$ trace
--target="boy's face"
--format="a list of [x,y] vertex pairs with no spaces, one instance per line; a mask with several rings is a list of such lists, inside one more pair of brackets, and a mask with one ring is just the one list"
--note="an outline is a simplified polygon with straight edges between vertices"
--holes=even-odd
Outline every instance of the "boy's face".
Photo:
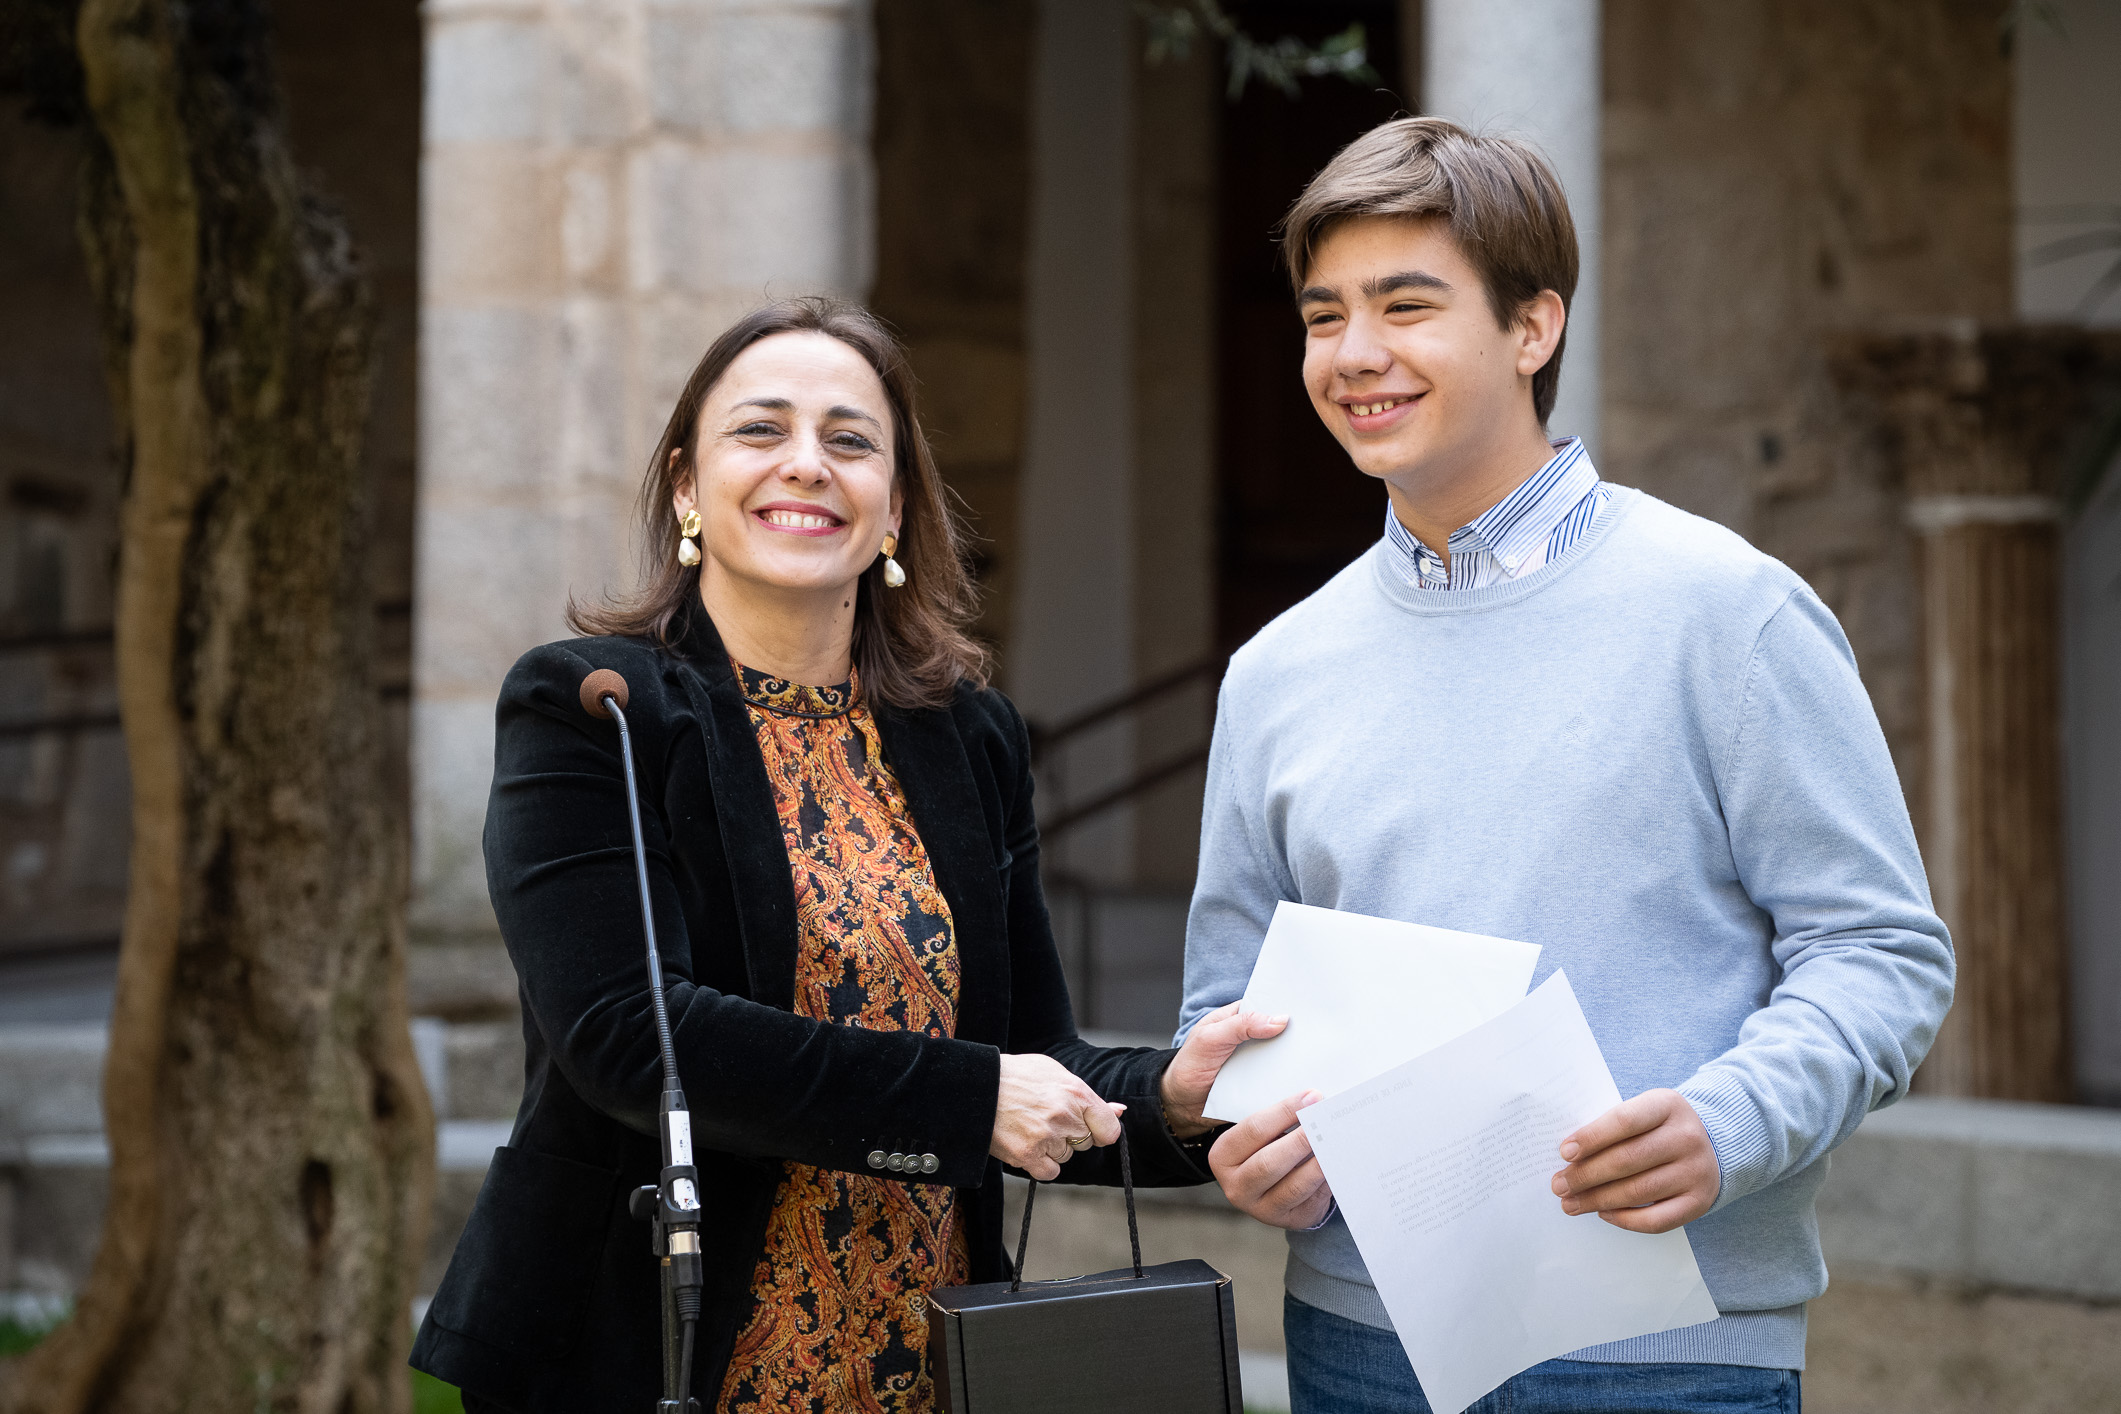
[[1531,375],[1547,362],[1561,333],[1559,297],[1545,293],[1523,324],[1499,328],[1481,279],[1439,218],[1357,217],[1341,222],[1319,243],[1298,304],[1307,327],[1303,377],[1315,410],[1361,471],[1383,479],[1432,482],[1477,474],[1496,451],[1540,434],[1531,398]]

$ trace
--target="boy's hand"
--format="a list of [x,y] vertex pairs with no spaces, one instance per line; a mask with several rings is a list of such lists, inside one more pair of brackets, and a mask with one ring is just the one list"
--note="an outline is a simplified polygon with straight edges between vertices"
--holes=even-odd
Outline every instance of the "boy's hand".
[[1205,1015],[1196,1026],[1164,1073],[1160,1095],[1167,1123],[1177,1137],[1188,1140],[1217,1127],[1202,1116],[1204,1103],[1223,1064],[1248,1040],[1277,1037],[1287,1026],[1289,1017],[1241,1011],[1241,1002],[1232,1002]]
[[1632,1231],[1655,1234],[1670,1231],[1708,1212],[1720,1192],[1720,1171],[1715,1152],[1699,1116],[1685,1098],[1671,1089],[1656,1089],[1627,1100],[1565,1137],[1559,1148],[1568,1165],[1554,1176],[1552,1187],[1568,1215],[1596,1212],[1607,1223]]
[[1316,1091],[1309,1091],[1254,1113],[1224,1133],[1210,1149],[1209,1164],[1221,1188],[1234,1207],[1271,1226],[1302,1231],[1321,1222],[1332,1207],[1332,1194],[1306,1135],[1297,1124],[1296,1112],[1322,1098]]

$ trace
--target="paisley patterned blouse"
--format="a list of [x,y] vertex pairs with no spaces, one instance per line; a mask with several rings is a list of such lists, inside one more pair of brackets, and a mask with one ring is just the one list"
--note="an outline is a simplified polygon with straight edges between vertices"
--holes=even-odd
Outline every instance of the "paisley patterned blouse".
[[[794,880],[800,930],[795,1009],[804,1016],[847,1026],[953,1035],[960,977],[952,921],[895,775],[883,759],[878,731],[854,681],[833,689],[798,685],[736,667],[773,788]],[[786,1163],[752,1286],[758,1306],[738,1337],[717,1405],[720,1414],[779,1414],[783,1411],[927,1414],[936,1403],[926,1368],[926,1292],[968,1280],[966,1236],[953,1223],[954,1189]]]

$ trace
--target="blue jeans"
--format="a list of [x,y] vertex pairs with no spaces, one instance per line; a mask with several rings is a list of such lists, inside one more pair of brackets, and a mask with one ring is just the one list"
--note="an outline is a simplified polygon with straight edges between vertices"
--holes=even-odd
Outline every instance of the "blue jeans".
[[[1796,1371],[1713,1364],[1612,1364],[1556,1359],[1524,1371],[1472,1405],[1467,1414],[1747,1414],[1801,1414],[1800,1374]],[[1336,1316],[1286,1295],[1284,1317],[1292,1414],[1430,1414],[1430,1408],[1396,1334]]]

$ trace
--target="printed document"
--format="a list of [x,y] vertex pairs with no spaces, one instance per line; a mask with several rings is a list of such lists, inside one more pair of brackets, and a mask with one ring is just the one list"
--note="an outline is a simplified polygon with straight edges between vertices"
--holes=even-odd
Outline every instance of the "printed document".
[[1621,1099],[1566,976],[1557,972],[1514,1008],[1427,1053],[1300,1112],[1300,1120],[1435,1414],[1455,1414],[1530,1366],[1580,1348],[1713,1320],[1718,1316],[1683,1229],[1652,1236],[1615,1228],[1594,1215],[1567,1216],[1551,1188],[1562,1138]]
[[1309,1088],[1329,1096],[1381,1073],[1491,1019],[1524,997],[1541,949],[1536,945],[1282,901],[1278,906],[1243,997],[1245,1009],[1290,1016],[1289,1027],[1277,1038],[1246,1043],[1225,1063],[1204,1105],[1207,1117],[1234,1122]]

